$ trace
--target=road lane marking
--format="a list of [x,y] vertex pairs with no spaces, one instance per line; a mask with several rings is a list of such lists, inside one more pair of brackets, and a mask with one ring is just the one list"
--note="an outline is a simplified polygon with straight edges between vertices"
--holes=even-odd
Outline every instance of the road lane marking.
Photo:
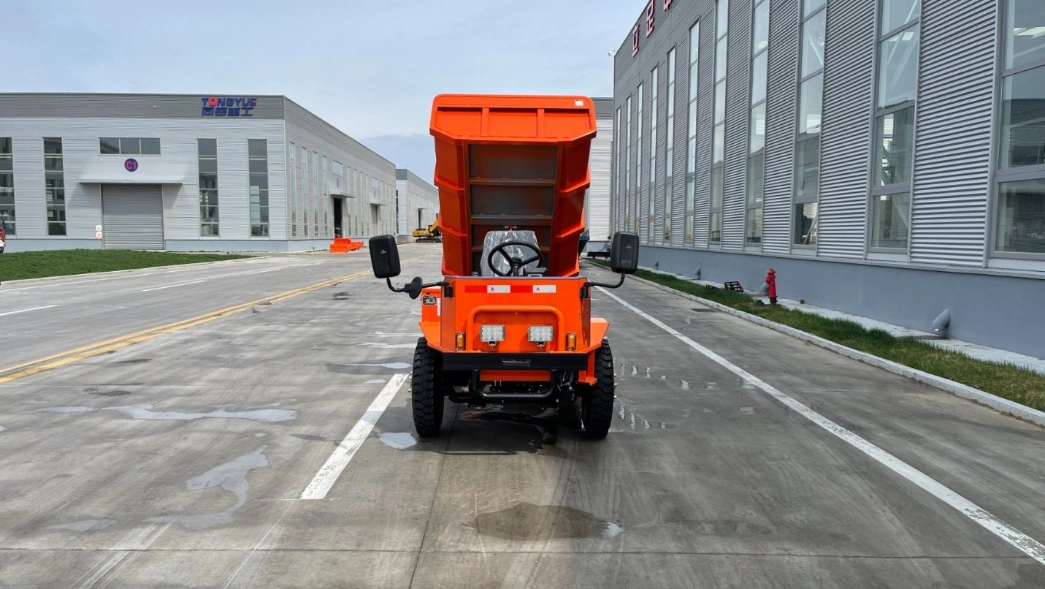
[[726,359],[608,291],[599,289],[605,294],[635,313],[678,339],[693,349],[720,365],[835,436],[839,438],[961,513],[974,522],[1045,566],[1045,545],[1008,524],[934,479],[870,442],[828,419],[800,402],[730,362]]
[[171,333],[177,332],[244,311],[258,305],[278,302],[326,287],[356,279],[370,274],[369,270],[356,273],[303,287],[245,303],[235,305],[186,319],[119,336],[20,364],[0,369],[0,384],[56,368]]
[[22,313],[36,310],[40,310],[45,309],[57,307],[59,305],[50,305],[44,306],[31,308],[8,312],[0,313],[0,317]]
[[331,455],[299,497],[303,500],[316,500],[323,499],[366,439],[390,402],[398,392],[407,378],[408,374],[400,373],[394,375],[377,396],[363,415]]
[[189,285],[197,284],[205,282],[205,280],[196,280],[198,281],[193,281],[168,285],[146,289],[143,289],[139,292],[148,292],[160,290],[177,287]]

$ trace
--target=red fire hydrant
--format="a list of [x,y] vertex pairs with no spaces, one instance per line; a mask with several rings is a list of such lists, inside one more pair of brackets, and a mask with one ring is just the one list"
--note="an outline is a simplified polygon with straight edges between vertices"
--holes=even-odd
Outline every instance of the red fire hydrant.
[[775,272],[773,269],[769,269],[766,278],[766,283],[768,287],[768,293],[770,304],[774,305],[777,304],[777,296]]

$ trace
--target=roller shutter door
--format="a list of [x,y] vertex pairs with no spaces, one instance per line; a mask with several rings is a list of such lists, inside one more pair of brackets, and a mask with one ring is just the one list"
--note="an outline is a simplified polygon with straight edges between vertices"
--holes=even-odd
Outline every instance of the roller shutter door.
[[162,195],[161,187],[152,185],[107,185],[102,188],[103,245],[105,249],[156,250],[164,250]]

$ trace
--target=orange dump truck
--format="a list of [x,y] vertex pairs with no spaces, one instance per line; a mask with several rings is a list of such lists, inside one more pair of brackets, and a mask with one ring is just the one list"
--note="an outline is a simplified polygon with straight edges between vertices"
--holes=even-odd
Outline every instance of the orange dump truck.
[[579,274],[579,237],[585,231],[584,194],[590,183],[589,154],[596,127],[594,104],[588,97],[560,96],[440,95],[434,99],[430,130],[435,139],[436,163],[435,178],[440,200],[439,228],[443,238],[442,281],[427,284],[419,277],[399,289],[390,280],[402,272],[395,237],[386,235],[370,238],[369,248],[375,276],[385,279],[390,289],[421,299],[421,336],[415,351],[412,382],[413,417],[419,436],[437,436],[442,426],[444,399],[476,406],[498,405],[560,410],[580,402],[582,426],[587,438],[605,438],[613,415],[614,373],[606,320],[591,316],[591,287],[616,287],[638,267],[638,236],[619,232],[612,239],[611,268],[621,276],[617,284],[595,284]]

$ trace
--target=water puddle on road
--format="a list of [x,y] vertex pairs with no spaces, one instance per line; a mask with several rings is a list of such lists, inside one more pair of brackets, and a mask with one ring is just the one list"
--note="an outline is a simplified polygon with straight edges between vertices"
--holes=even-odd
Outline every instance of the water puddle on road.
[[385,432],[378,434],[379,440],[393,449],[402,450],[415,446],[417,442],[413,435],[408,432]]
[[612,433],[633,433],[648,432],[654,430],[674,429],[675,425],[659,421],[651,421],[639,414],[635,413],[631,405],[624,403],[618,403],[617,410],[617,421],[608,429]]
[[48,526],[44,529],[51,530],[57,530],[79,532],[86,532],[103,530],[114,524],[116,520],[110,519],[90,519],[73,522]]
[[478,514],[474,525],[480,535],[519,541],[537,541],[555,539],[588,538],[613,538],[623,533],[623,527],[617,523],[600,519],[587,512],[564,506],[540,506],[528,503],[520,503],[510,508],[500,511]]
[[196,413],[169,411],[153,412],[151,403],[139,405],[118,407],[114,408],[134,419],[157,420],[175,420],[188,421],[206,418],[220,418],[243,419],[264,422],[280,422],[292,420],[297,417],[297,412],[292,410],[278,409],[263,409],[240,411],[228,411],[221,409],[206,413]]
[[199,530],[218,525],[231,523],[233,514],[246,503],[248,488],[247,475],[251,470],[268,466],[264,452],[267,446],[262,446],[255,451],[215,467],[204,473],[187,481],[186,486],[188,490],[202,490],[215,487],[219,487],[234,494],[237,500],[235,504],[223,512],[193,515],[172,515],[150,518],[148,522],[159,523],[178,523],[189,529]]

